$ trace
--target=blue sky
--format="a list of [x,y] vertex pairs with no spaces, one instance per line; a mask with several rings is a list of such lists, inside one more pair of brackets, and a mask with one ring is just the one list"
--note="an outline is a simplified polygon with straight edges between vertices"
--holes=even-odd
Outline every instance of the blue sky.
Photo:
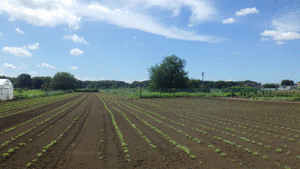
[[300,81],[300,0],[289,1],[285,0],[250,0],[246,1],[234,0],[106,0],[90,1],[86,0],[0,0],[0,75],[15,77],[22,73],[26,73],[32,76],[53,76],[57,72],[62,71],[69,72],[79,79],[84,80],[119,80],[131,83],[136,80],[149,80],[148,68],[162,61],[164,57],[174,54],[187,61],[186,70],[190,78],[201,79],[201,72],[205,73],[204,80],[222,80],[226,81],[231,80],[236,81],[251,80],[263,83],[278,83],[284,79]]

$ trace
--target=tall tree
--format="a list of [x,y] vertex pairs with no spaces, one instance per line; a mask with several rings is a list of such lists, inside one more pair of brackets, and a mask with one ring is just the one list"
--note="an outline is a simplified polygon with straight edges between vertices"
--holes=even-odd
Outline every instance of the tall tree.
[[30,88],[31,88],[32,82],[31,76],[28,74],[20,74],[17,78],[17,87],[22,88],[27,88],[25,87]]
[[52,85],[53,89],[58,90],[64,90],[75,89],[76,87],[76,81],[77,81],[75,77],[71,74],[66,72],[59,72],[57,73],[56,73],[51,82],[51,87]]
[[35,89],[40,89],[41,87],[44,83],[44,82],[41,77],[33,77],[32,80],[32,88]]
[[175,55],[170,55],[172,56],[165,57],[162,62],[161,64],[153,66],[149,69],[150,81],[149,86],[148,86],[150,90],[152,90],[164,88],[187,88],[188,86],[188,81],[187,72],[183,71],[186,64],[185,60],[180,58]]
[[287,86],[294,85],[294,81],[292,80],[282,80],[281,83],[282,86]]

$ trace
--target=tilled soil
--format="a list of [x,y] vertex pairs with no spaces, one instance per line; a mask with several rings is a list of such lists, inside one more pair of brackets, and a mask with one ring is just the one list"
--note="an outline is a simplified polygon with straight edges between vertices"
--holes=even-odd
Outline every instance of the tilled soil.
[[[215,98],[178,98],[136,99],[102,93],[85,93],[73,98],[50,104],[44,107],[25,112],[17,116],[7,117],[6,122],[0,121],[0,132],[17,125],[28,122],[8,132],[3,132],[0,136],[0,150],[3,157],[0,162],[0,168],[106,168],[229,168],[271,168],[282,167],[300,168],[299,132],[300,118],[299,114],[300,104],[292,103],[256,102],[237,100],[230,100]],[[32,121],[27,121],[35,117],[39,117]]]

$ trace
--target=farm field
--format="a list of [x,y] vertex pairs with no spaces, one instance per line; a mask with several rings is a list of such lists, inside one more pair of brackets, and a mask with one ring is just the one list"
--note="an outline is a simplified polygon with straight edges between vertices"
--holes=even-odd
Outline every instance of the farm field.
[[300,104],[296,103],[224,99],[220,98],[194,97],[146,99],[130,98],[101,92],[99,93],[77,93],[1,103],[0,108],[0,151],[1,155],[0,168],[229,168],[300,168]]

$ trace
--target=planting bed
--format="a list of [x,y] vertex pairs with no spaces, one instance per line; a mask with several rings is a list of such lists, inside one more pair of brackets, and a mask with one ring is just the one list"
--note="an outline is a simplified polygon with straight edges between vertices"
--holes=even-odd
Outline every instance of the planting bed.
[[[32,109],[29,103],[21,101],[0,109],[0,152],[2,156],[0,163],[0,168],[300,168],[300,118],[299,114],[300,104],[296,103],[269,102],[230,100],[215,98],[169,98],[147,99],[136,99],[102,93],[86,93],[61,96],[61,100],[48,98],[49,101],[42,102],[39,108],[36,104]],[[21,111],[17,106],[24,107]]]

